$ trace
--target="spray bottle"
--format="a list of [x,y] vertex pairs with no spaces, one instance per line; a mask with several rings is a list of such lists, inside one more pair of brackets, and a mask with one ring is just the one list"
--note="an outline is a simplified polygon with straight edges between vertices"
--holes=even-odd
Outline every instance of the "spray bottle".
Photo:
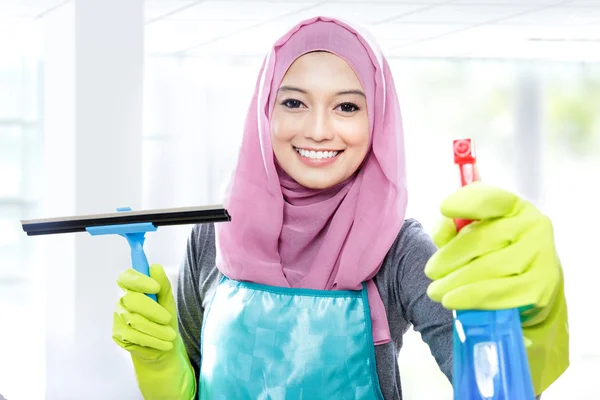
[[[454,311],[453,338],[453,384],[455,400],[535,400],[527,355],[524,344],[520,318],[518,309],[506,309],[504,310],[462,310]],[[470,139],[454,140],[454,161],[459,167],[463,186],[479,180],[474,149]],[[458,231],[473,221],[456,219],[455,223]]]

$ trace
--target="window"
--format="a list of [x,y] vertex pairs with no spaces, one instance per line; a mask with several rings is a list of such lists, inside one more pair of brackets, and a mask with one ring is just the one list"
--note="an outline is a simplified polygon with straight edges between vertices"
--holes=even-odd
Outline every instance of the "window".
[[29,218],[39,197],[40,184],[38,170],[41,164],[41,145],[42,147],[40,112],[40,66],[37,58],[16,52],[14,53],[4,53],[0,61],[0,135],[0,280],[8,278],[24,279],[28,273],[27,268],[29,264],[27,259],[32,249],[32,241],[27,241],[18,220]]

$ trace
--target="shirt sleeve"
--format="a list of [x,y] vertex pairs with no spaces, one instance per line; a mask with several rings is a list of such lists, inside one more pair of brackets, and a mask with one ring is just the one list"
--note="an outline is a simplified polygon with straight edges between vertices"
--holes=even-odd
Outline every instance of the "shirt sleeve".
[[427,262],[437,249],[430,237],[424,231],[421,224],[415,220],[411,219],[405,222],[404,232],[400,239],[397,249],[400,266],[398,270],[398,280],[400,299],[401,304],[408,322],[412,324],[415,331],[419,332],[423,340],[428,346],[439,367],[449,380],[452,381],[452,338],[453,320],[451,311],[446,309],[439,303],[432,301],[428,296],[426,292],[431,280],[423,273]]
[[193,229],[188,239],[185,255],[178,274],[177,295],[177,303],[179,331],[190,361],[195,373],[196,379],[198,379],[199,369],[201,358],[200,339],[204,311],[201,291],[202,259],[204,243],[203,237],[207,235],[206,231],[210,227],[202,225],[196,225]]

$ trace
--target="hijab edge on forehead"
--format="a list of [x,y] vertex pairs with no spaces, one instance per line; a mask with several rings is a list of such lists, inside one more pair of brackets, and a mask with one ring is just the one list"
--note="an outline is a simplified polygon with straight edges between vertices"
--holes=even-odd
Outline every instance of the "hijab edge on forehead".
[[[382,300],[372,279],[380,268],[403,223],[406,207],[405,160],[401,116],[392,77],[385,59],[374,42],[358,30],[339,20],[326,17],[315,17],[299,23],[276,42],[264,60],[246,121],[238,160],[224,203],[232,217],[231,223],[217,224],[217,267],[226,276],[233,279],[283,287],[302,287],[326,290],[360,290],[363,282],[367,283],[372,323],[373,338],[377,345],[390,340],[389,328]],[[353,180],[332,215],[325,236],[315,236],[316,249],[298,285],[292,286],[286,277],[281,254],[287,253],[286,246],[294,246],[294,241],[285,240],[281,235],[289,208],[285,204],[270,140],[270,124],[266,110],[277,66],[277,50],[283,47],[303,27],[319,21],[332,22],[352,33],[367,52],[368,60],[375,69],[374,81],[372,143],[364,166]],[[310,30],[303,30],[303,34],[310,34]],[[334,49],[323,49],[337,53]]]

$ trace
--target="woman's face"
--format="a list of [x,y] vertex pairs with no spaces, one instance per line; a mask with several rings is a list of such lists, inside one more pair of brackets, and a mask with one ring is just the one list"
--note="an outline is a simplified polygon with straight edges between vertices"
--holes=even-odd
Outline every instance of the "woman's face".
[[271,118],[271,137],[274,153],[280,165],[286,173],[303,186],[313,189],[324,189],[335,185],[347,179],[358,169],[369,147],[369,122],[365,95],[359,80],[352,69],[342,58],[327,52],[311,52],[296,59],[285,75],[278,90]]

